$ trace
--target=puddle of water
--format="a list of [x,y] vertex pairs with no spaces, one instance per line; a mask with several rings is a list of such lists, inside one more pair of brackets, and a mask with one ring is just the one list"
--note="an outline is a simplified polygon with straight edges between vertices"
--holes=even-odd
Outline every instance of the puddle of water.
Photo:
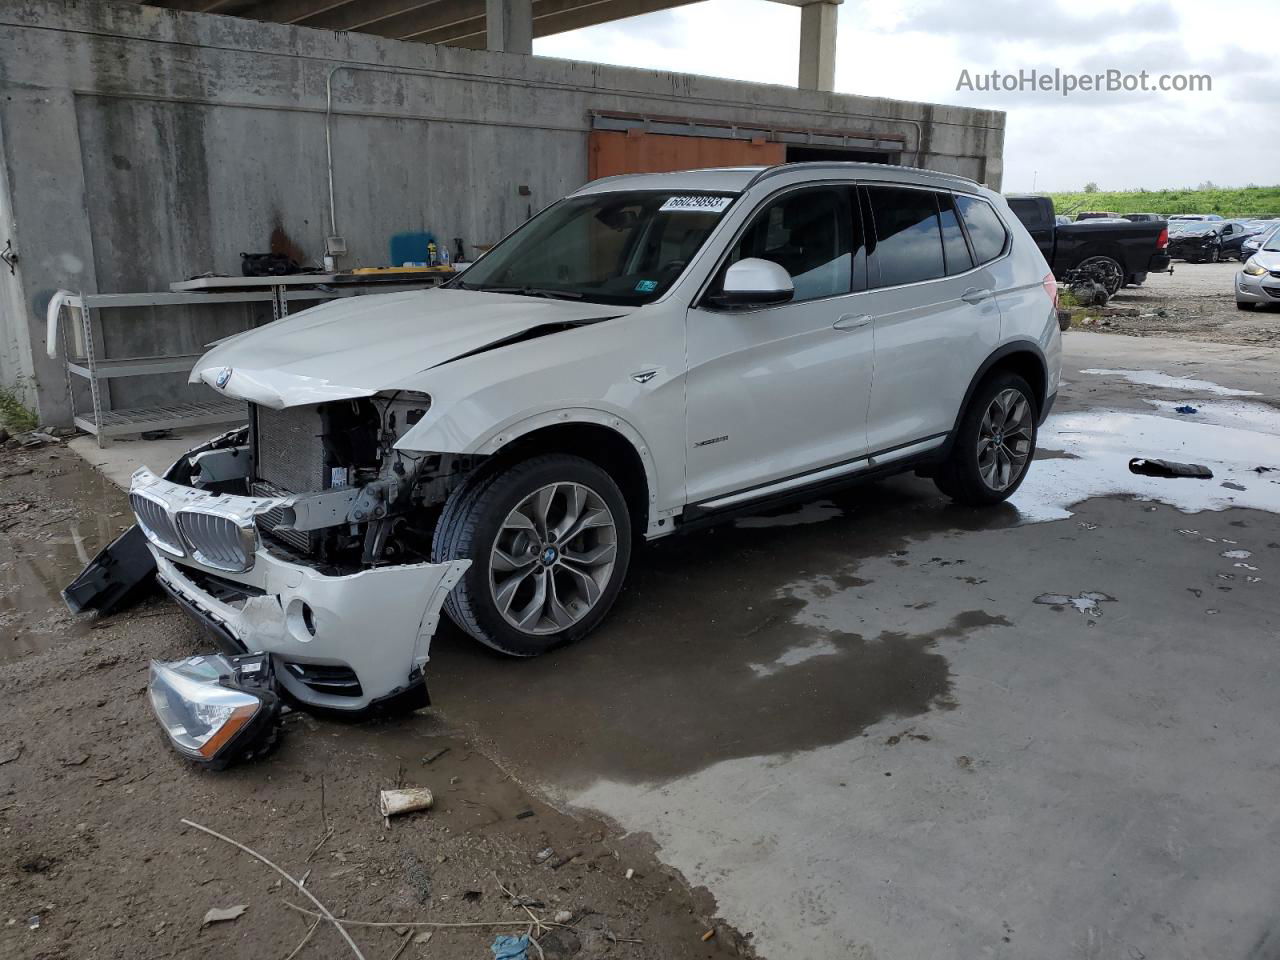
[[735,521],[735,526],[741,529],[759,529],[820,523],[843,516],[843,510],[830,500],[819,500],[780,512],[742,518]]
[[51,463],[36,462],[36,475],[15,475],[0,491],[0,524],[8,528],[0,533],[0,662],[12,661],[45,650],[68,637],[88,630],[89,620],[72,616],[61,599],[61,591],[93,556],[133,521],[123,493],[110,481],[68,451]]
[[[1163,502],[1185,512],[1245,507],[1280,513],[1280,472],[1255,472],[1256,466],[1280,467],[1280,437],[1267,431],[1255,410],[1243,414],[1215,411],[1236,425],[1208,422],[1189,416],[1170,417],[1127,411],[1094,410],[1051,416],[1039,432],[1040,447],[1067,455],[1036,460],[1020,490],[1010,499],[1024,521],[1058,520],[1071,516],[1071,507],[1089,498],[1129,494],[1139,499]],[[1133,456],[1204,464],[1214,472],[1213,480],[1151,478],[1130,473],[1128,463]]]
[[771,676],[788,667],[797,665],[818,657],[839,655],[841,649],[830,640],[822,637],[787,650],[770,663],[749,663],[748,666],[756,676],[763,678]]
[[1173,376],[1154,370],[1108,369],[1091,368],[1080,370],[1083,374],[1106,376],[1118,376],[1132,383],[1160,388],[1210,393],[1222,396],[1260,396],[1260,392],[1225,387],[1210,381]]
[[1186,404],[1184,400],[1163,400],[1146,398],[1145,402],[1171,418],[1197,423],[1256,430],[1280,437],[1280,410],[1262,403],[1238,401],[1197,401],[1191,405],[1198,411],[1193,414],[1178,414],[1175,409]]

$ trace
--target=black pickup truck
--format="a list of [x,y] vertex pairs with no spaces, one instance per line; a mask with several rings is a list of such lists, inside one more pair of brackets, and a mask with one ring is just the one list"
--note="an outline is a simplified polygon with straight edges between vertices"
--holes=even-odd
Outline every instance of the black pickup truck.
[[1082,270],[1103,284],[1109,295],[1114,295],[1124,284],[1141,284],[1149,272],[1163,272],[1169,269],[1167,224],[1161,221],[1119,223],[1084,220],[1067,224],[1056,224],[1052,198],[1043,195],[1009,194],[1006,198],[1012,210],[1032,235],[1054,274],[1061,281],[1066,281],[1070,272]]

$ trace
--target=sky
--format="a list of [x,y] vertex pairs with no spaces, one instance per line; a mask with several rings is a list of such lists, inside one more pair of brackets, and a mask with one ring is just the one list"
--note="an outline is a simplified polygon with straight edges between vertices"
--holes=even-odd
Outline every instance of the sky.
[[[1006,114],[1004,191],[1067,191],[1095,181],[1102,190],[1180,188],[1211,182],[1221,187],[1280,184],[1280,52],[1273,41],[1280,27],[1280,4],[1273,0],[1069,0],[845,0],[838,12],[837,92],[1004,110]],[[797,8],[763,0],[707,0],[696,4],[536,40],[534,54],[621,65],[682,71],[764,83],[795,85],[800,14]],[[1211,91],[1076,93],[1068,98],[1054,92],[956,89],[962,76],[1034,69],[1089,74],[1108,71],[1211,75]]]

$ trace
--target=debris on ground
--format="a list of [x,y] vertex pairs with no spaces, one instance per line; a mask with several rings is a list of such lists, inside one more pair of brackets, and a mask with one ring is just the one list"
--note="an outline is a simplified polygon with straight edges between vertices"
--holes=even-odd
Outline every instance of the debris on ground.
[[1186,404],[1175,407],[1174,409],[1176,413],[1184,415],[1193,415],[1198,413],[1198,408],[1189,404]]
[[386,790],[381,790],[380,801],[381,816],[388,821],[391,817],[411,812],[431,809],[435,799],[430,789],[425,787],[415,787]]
[[17,760],[21,755],[24,746],[20,742],[9,746],[0,747],[0,765],[6,764]]
[[517,937],[508,935],[497,935],[491,945],[492,952],[494,960],[528,960],[528,952],[530,940],[526,934]]
[[247,905],[242,904],[224,908],[212,908],[206,912],[202,921],[202,927],[215,923],[235,920],[247,911]]
[[1161,478],[1213,479],[1214,473],[1204,465],[1157,459],[1134,458],[1129,461],[1129,471],[1135,474]]
[[1107,594],[1095,591],[1087,591],[1075,596],[1060,594],[1041,594],[1032,601],[1036,604],[1047,605],[1056,610],[1064,610],[1069,607],[1073,609],[1078,613],[1097,618],[1103,614],[1099,604],[1103,602],[1114,602],[1116,598]]

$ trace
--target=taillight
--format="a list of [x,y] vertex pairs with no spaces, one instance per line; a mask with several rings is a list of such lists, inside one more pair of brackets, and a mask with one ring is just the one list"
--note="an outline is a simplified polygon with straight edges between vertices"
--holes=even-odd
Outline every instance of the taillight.
[[1168,246],[1169,238],[1169,233],[1167,227],[1162,229],[1157,241],[1157,249],[1164,249]]
[[1045,290],[1049,296],[1055,309],[1058,307],[1058,287],[1054,275],[1051,273],[1043,279],[1042,283]]

